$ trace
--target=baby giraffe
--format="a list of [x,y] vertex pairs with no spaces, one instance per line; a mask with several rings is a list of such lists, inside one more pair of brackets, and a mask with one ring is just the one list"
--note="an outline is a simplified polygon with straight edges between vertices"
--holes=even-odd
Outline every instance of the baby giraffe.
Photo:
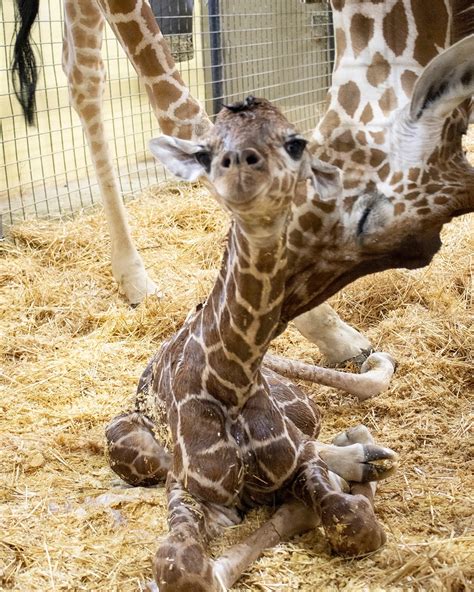
[[[320,413],[316,405],[293,383],[262,366],[263,358],[278,326],[287,270],[286,228],[297,184],[310,182],[318,190],[318,171],[326,175],[330,166],[313,159],[306,149],[306,142],[277,109],[264,99],[251,98],[221,110],[214,128],[200,144],[164,136],[151,142],[152,151],[176,175],[187,180],[203,179],[232,220],[223,264],[210,296],[189,315],[180,331],[163,344],[140,379],[134,412],[115,417],[106,430],[111,468],[132,485],[151,485],[166,479],[169,514],[169,534],[154,558],[153,570],[160,592],[210,592],[227,590],[264,549],[289,536],[321,525],[334,551],[354,556],[375,550],[386,540],[372,508],[373,482],[390,475],[396,463],[393,451],[375,445],[367,429],[361,425],[338,437],[334,446],[316,442],[320,427]],[[280,506],[268,523],[216,561],[211,560],[206,545],[222,526],[236,523],[243,511],[259,503]]]

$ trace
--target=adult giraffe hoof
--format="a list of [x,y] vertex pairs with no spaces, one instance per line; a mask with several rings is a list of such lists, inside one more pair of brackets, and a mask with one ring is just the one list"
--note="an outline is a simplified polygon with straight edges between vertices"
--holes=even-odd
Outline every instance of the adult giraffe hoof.
[[341,493],[334,493],[326,496],[322,502],[322,524],[331,547],[336,553],[347,556],[363,555],[377,550],[386,542],[386,536],[382,527],[377,520],[370,502],[363,495],[352,495]]
[[123,294],[131,306],[136,306],[142,302],[147,296],[151,296],[161,298],[162,294],[157,285],[151,280],[146,271],[143,262],[137,253],[128,260],[112,261],[112,267],[113,275],[118,284],[120,293]]

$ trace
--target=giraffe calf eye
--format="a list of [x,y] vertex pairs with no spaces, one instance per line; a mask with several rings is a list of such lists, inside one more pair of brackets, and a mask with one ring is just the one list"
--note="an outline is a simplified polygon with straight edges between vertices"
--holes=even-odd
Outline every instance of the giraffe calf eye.
[[286,142],[284,145],[286,151],[293,160],[299,160],[302,156],[306,146],[308,142],[304,139],[300,138],[296,138]]
[[208,151],[203,150],[203,151],[196,152],[194,156],[196,161],[208,172],[210,171],[211,164],[212,158],[211,153]]

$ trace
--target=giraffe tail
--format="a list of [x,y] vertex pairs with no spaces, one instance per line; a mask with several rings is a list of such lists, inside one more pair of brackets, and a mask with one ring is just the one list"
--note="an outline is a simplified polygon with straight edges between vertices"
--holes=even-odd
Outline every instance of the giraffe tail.
[[110,466],[115,473],[130,485],[137,486],[148,486],[164,482],[171,464],[171,455],[158,441],[155,436],[153,422],[140,412],[131,412],[133,413],[122,414],[113,419],[106,428],[107,451]]
[[39,0],[16,0],[16,21],[15,40],[11,70],[12,81],[15,94],[22,108],[25,118],[30,126],[33,124],[35,111],[35,94],[38,77],[38,70],[35,55],[30,40],[30,35],[32,27],[37,17],[39,9]]

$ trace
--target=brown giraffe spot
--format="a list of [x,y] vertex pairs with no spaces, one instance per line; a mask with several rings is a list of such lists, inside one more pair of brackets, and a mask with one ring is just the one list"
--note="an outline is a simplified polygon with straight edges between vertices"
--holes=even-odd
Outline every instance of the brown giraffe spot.
[[352,81],[345,84],[340,86],[338,93],[338,101],[344,109],[348,115],[353,116],[359,104],[360,100],[360,91],[356,83]]
[[163,81],[158,84],[153,84],[153,96],[159,109],[165,112],[168,108],[170,103],[177,101],[181,95],[181,91],[174,85],[166,81]]
[[429,194],[435,193],[443,189],[443,186],[439,184],[428,184],[425,189],[427,191],[425,192],[431,193]]
[[434,203],[438,205],[443,205],[449,202],[449,198],[445,196],[436,196],[434,199]]
[[332,162],[333,165],[343,170],[344,162],[342,159],[338,158],[336,160],[335,158]]
[[382,163],[386,158],[386,153],[380,150],[376,149],[371,149],[370,152],[370,159],[369,161],[371,166],[375,168],[382,164]]
[[318,129],[323,135],[328,136],[335,129],[340,125],[340,118],[336,111],[331,108],[325,115],[323,119],[318,127]]
[[127,14],[131,12],[135,9],[137,4],[135,0],[110,0],[108,3],[110,9],[113,14],[118,13]]
[[385,163],[380,169],[378,172],[378,177],[379,175],[380,180],[385,181],[390,171],[390,167],[388,163]]
[[403,213],[404,212],[406,207],[404,203],[396,203],[394,207],[394,215],[397,216]]
[[353,196],[349,196],[345,197],[343,202],[344,204],[344,210],[349,212],[351,211],[353,207],[355,202],[356,202],[358,198],[357,194]]
[[312,230],[316,232],[320,229],[322,225],[322,221],[317,215],[312,212],[308,212],[298,218],[299,225],[304,232]]
[[408,178],[409,180],[414,182],[417,181],[421,171],[420,168],[416,167],[411,167],[408,172]]
[[222,397],[232,405],[236,405],[238,401],[235,392],[227,386],[221,382],[217,376],[213,374],[209,374],[205,386],[207,392],[214,396],[218,396]]
[[77,13],[75,5],[71,2],[66,2],[65,5],[66,15],[66,19],[70,21],[74,21],[77,15]]
[[178,124],[177,130],[175,133],[175,137],[182,139],[188,139],[192,138],[193,128],[191,124],[186,124],[184,125]]
[[363,146],[367,145],[367,140],[366,135],[364,131],[358,131],[355,136],[358,143]]
[[255,338],[255,343],[258,347],[262,345],[269,340],[269,336],[275,324],[275,320],[278,316],[280,312],[280,304],[277,304],[274,309],[269,311],[265,316],[260,317],[259,329],[257,331]]
[[313,204],[320,209],[325,213],[331,213],[335,210],[336,206],[336,201],[334,200],[321,202],[323,201],[312,200]]
[[421,179],[421,183],[424,184],[428,183],[431,179],[431,176],[429,172],[425,171],[424,171]]
[[165,71],[154,48],[147,44],[139,53],[135,55],[135,63],[139,73],[145,76],[158,76],[163,75]]
[[208,353],[208,359],[209,365],[216,373],[220,371],[220,369],[225,368],[225,374],[223,377],[237,387],[242,387],[247,384],[248,380],[242,366],[233,360],[229,360],[220,346],[219,349]]
[[169,119],[167,118],[165,119],[160,119],[160,127],[163,134],[168,135],[172,135],[173,132],[175,127],[175,123]]
[[350,28],[351,41],[353,50],[356,57],[367,47],[374,33],[374,20],[357,12],[352,18]]
[[386,43],[396,56],[402,55],[407,45],[408,29],[408,23],[404,6],[402,0],[399,0],[393,7],[391,11],[383,18],[383,33]]
[[407,97],[411,97],[413,90],[414,85],[418,77],[413,71],[409,70],[405,70],[401,76],[401,81],[402,87]]
[[351,157],[353,161],[359,164],[364,164],[366,161],[366,154],[364,150],[357,150],[353,152]]
[[428,207],[422,207],[417,210],[417,214],[423,215],[427,215],[431,214],[431,209]]
[[191,119],[195,117],[199,112],[199,105],[191,101],[187,101],[181,105],[175,110],[174,114],[176,118],[181,120],[186,119]]
[[347,179],[345,179],[344,182],[344,188],[345,190],[350,189],[354,189],[358,187],[360,182],[358,179],[351,180]]
[[363,111],[361,115],[361,120],[365,125],[373,119],[373,112],[370,103],[367,103],[367,104]]
[[415,42],[414,53],[414,57],[420,65],[424,66],[434,57],[438,54],[437,46],[443,48],[446,41],[447,28],[449,21],[449,15],[447,11],[445,0],[430,0],[428,11],[425,5],[418,0],[412,0],[412,9],[418,35]]
[[376,87],[382,83],[386,80],[389,74],[390,70],[390,64],[381,53],[377,52],[374,57],[371,63],[367,69],[366,76],[368,81],[372,86]]
[[338,66],[340,61],[346,50],[346,39],[344,30],[341,28],[336,28],[335,35],[335,42],[337,58],[336,61],[336,67]]
[[412,201],[418,198],[420,194],[420,192],[418,191],[414,191],[412,192],[408,192],[405,196],[406,199]]
[[398,100],[394,91],[392,88],[388,88],[383,94],[379,101],[380,107],[385,116],[391,112],[396,109],[398,104]]
[[75,84],[80,84],[83,82],[84,78],[84,76],[80,69],[76,67],[74,67],[72,73],[72,78]]
[[115,25],[117,29],[119,38],[125,43],[127,48],[129,52],[133,55],[139,43],[142,41],[143,37],[139,24],[135,21],[131,20],[124,23],[120,23],[120,22]]
[[385,141],[385,130],[381,130],[383,131],[375,132],[371,131],[369,132],[376,144],[383,144]]
[[417,207],[426,206],[428,205],[428,201],[426,197],[422,197],[422,198],[415,202],[414,205]]
[[305,241],[304,236],[299,230],[295,229],[293,229],[290,233],[288,237],[288,240],[291,245],[297,248],[299,248],[305,245]]
[[346,131],[339,135],[333,142],[333,149],[342,152],[348,152],[354,149],[355,145],[354,139],[350,130],[346,130]]
[[85,119],[91,119],[96,116],[99,112],[99,109],[98,105],[94,104],[89,104],[82,110],[82,114]]
[[402,180],[403,176],[403,173],[400,171],[398,171],[393,173],[390,179],[390,183],[394,185],[398,183]]
[[332,2],[332,6],[334,10],[341,11],[343,8],[345,4],[345,0],[333,0]]
[[405,191],[405,188],[403,183],[402,183],[392,189],[395,193],[401,193]]

